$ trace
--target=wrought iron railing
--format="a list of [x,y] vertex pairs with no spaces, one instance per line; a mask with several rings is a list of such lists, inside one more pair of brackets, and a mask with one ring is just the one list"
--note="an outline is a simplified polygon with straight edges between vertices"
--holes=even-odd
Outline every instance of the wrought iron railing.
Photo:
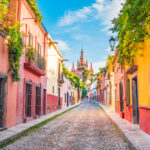
[[37,57],[36,62],[37,67],[43,70],[44,71],[45,71],[46,61],[45,63],[45,58],[38,53],[37,52],[37,56],[35,57]]

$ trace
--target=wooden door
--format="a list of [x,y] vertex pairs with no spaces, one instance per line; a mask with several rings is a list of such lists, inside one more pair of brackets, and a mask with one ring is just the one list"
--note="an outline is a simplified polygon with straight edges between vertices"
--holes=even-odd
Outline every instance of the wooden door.
[[124,107],[123,94],[123,83],[121,81],[119,85],[121,86],[119,86],[120,90],[120,111],[123,112],[124,112]]
[[6,106],[5,102],[6,104],[6,77],[0,77],[0,128],[4,128],[5,126],[5,118]]
[[58,88],[58,109],[62,108],[61,107],[60,96],[60,88]]
[[133,123],[138,124],[139,124],[139,114],[138,99],[138,88],[137,81],[137,77],[136,77],[132,79],[132,101],[133,115]]

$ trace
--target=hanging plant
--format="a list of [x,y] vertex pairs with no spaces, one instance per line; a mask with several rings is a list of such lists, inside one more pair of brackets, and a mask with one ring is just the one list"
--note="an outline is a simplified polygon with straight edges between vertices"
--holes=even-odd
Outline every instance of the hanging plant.
[[117,47],[119,52],[118,60],[120,64],[123,64],[125,62],[129,65],[134,65],[134,61],[137,55],[137,53],[140,49],[142,51],[140,52],[141,54],[144,46],[144,42],[149,38],[150,38],[150,35],[148,31],[150,28],[149,29],[150,19],[150,0],[126,0],[125,5],[124,3],[123,8],[120,12],[117,18],[115,18],[112,22],[114,26],[111,30],[114,32],[116,32],[118,34],[117,36],[119,43]]
[[18,29],[16,24],[15,26],[11,27],[9,27],[9,30],[8,34],[9,36],[7,45],[9,54],[9,62],[10,66],[8,72],[9,74],[10,72],[11,76],[13,82],[18,81],[20,81],[19,73],[20,65],[20,58],[23,53],[22,51],[23,47],[23,43],[22,39],[20,35],[20,31]]
[[27,0],[27,1],[29,4],[32,10],[40,23],[42,22],[43,18],[40,11],[38,10],[37,1],[35,0]]
[[11,76],[13,82],[18,81],[20,81],[19,73],[20,63],[20,58],[22,54],[23,44],[22,38],[21,37],[21,33],[22,35],[24,34],[20,32],[19,27],[19,23],[11,24],[11,21],[9,21],[10,14],[8,13],[8,9],[9,1],[7,0],[0,0],[0,29],[7,32],[7,36],[5,41],[7,41],[7,43],[6,43],[8,48],[9,58],[9,68],[8,72]]

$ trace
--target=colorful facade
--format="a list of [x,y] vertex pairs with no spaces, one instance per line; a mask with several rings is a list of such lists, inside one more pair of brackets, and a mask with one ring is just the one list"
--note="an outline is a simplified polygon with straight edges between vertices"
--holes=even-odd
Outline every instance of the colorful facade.
[[[62,73],[62,56],[57,47],[53,44],[52,43],[48,49],[47,60],[47,112],[49,113],[57,110],[61,108],[62,108],[62,86],[63,82]],[[52,42],[52,40],[49,35],[49,42]]]
[[150,122],[147,120],[150,120],[150,82],[149,78],[150,72],[150,49],[149,44],[150,40],[147,40],[144,45],[144,49],[142,51],[142,56],[138,53],[136,58],[135,61],[135,65],[130,67],[131,66],[125,65],[121,67],[118,62],[118,51],[115,52],[114,58],[106,74],[106,78],[102,78],[102,74],[97,76],[101,82],[99,83],[101,83],[97,90],[98,92],[98,101],[99,101],[104,104],[101,98],[103,95],[100,91],[102,88],[102,81],[105,80],[106,94],[106,104],[104,105],[108,105],[112,110],[117,112],[120,116],[120,117],[125,119],[129,121],[134,124],[139,124],[140,128],[147,133],[150,134]]
[[[48,37],[47,32],[43,27],[35,18],[36,18],[29,5],[26,0],[19,1],[17,0],[11,0],[10,3],[10,9],[11,13],[15,14],[14,22],[15,21],[19,21],[19,23],[24,25],[19,29],[25,33],[25,37],[23,38],[24,46],[25,44],[23,51],[25,54],[21,56],[20,63],[20,68],[19,73],[22,80],[18,82],[17,91],[17,101],[16,120],[16,124],[17,124],[29,121],[39,117],[42,115],[46,114],[46,88],[47,90],[46,83],[47,85],[46,76],[46,70],[45,65],[48,47],[47,43],[48,41]],[[27,54],[31,47],[35,50],[36,57],[36,61],[29,61]]]
[[72,95],[71,90],[71,85],[72,87],[71,82],[64,74],[63,78],[64,80],[64,84],[62,86],[62,92],[63,98],[62,102],[63,100],[62,107],[63,108],[71,106],[72,102],[71,99],[72,101],[71,97],[71,93]]
[[16,117],[17,99],[17,83],[13,82],[12,82],[11,78],[8,74],[9,64],[8,54],[8,50],[6,45],[5,42],[6,33],[2,31],[0,31],[0,61],[1,59],[0,68],[0,130],[6,128],[11,127],[15,125],[16,125]]
[[135,66],[130,67],[126,67],[126,81],[127,79],[126,86],[126,102],[127,106],[126,107],[131,110],[127,112],[129,113],[131,117],[130,121],[136,124],[139,124],[141,129],[145,131],[146,133],[150,134],[150,122],[147,120],[150,120],[150,82],[149,78],[150,72],[150,49],[149,44],[150,40],[147,40],[144,45],[144,49],[142,51],[143,56],[139,56],[141,55],[138,53],[135,61]]
[[[9,11],[13,16],[10,15],[12,23],[13,25],[17,20],[20,24],[20,31],[24,32],[25,36],[22,36],[24,46],[23,50],[23,54],[20,59],[20,65],[19,74],[21,81],[17,82],[13,82],[8,72],[9,66],[9,54],[6,43],[6,35],[7,35],[5,31],[0,30],[0,61],[3,63],[0,63],[0,130],[14,126],[17,124],[24,123],[40,117],[49,113],[68,106],[78,103],[81,97],[81,93],[80,88],[76,89],[72,87],[70,81],[63,75],[62,70],[62,65],[63,61],[62,56],[52,40],[43,24],[39,23],[29,4],[26,0],[10,0]],[[28,55],[32,50],[32,58]]]
[[118,62],[118,52],[117,50],[114,56],[113,62],[112,62],[114,69],[114,78],[115,90],[114,88],[115,92],[115,111],[120,114],[121,117],[124,118],[124,104],[125,96],[124,92],[125,94],[124,74],[124,69],[121,68]]

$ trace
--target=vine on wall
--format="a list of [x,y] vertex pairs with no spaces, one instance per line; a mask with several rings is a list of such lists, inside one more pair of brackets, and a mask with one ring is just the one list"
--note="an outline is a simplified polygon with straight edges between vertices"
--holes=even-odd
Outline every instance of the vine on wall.
[[123,8],[120,12],[117,18],[115,18],[112,22],[114,26],[113,27],[111,30],[114,32],[117,32],[117,38],[119,42],[118,47],[117,46],[119,53],[118,59],[119,57],[119,63],[124,64],[122,63],[127,62],[128,65],[134,65],[134,61],[138,51],[140,50],[141,56],[144,43],[149,37],[150,39],[150,35],[148,31],[150,28],[149,29],[150,19],[150,0],[126,0],[125,4],[123,4]]
[[7,44],[9,56],[9,68],[8,72],[11,76],[13,82],[18,81],[20,81],[19,73],[20,63],[20,58],[22,54],[23,44],[22,37],[21,39],[21,34],[22,34],[19,29],[19,23],[11,24],[11,21],[9,21],[10,14],[8,13],[8,9],[9,1],[7,0],[0,0],[0,29],[7,32]]
[[27,0],[27,1],[29,4],[35,15],[40,23],[42,22],[43,18],[40,11],[39,10],[37,4],[37,0]]

